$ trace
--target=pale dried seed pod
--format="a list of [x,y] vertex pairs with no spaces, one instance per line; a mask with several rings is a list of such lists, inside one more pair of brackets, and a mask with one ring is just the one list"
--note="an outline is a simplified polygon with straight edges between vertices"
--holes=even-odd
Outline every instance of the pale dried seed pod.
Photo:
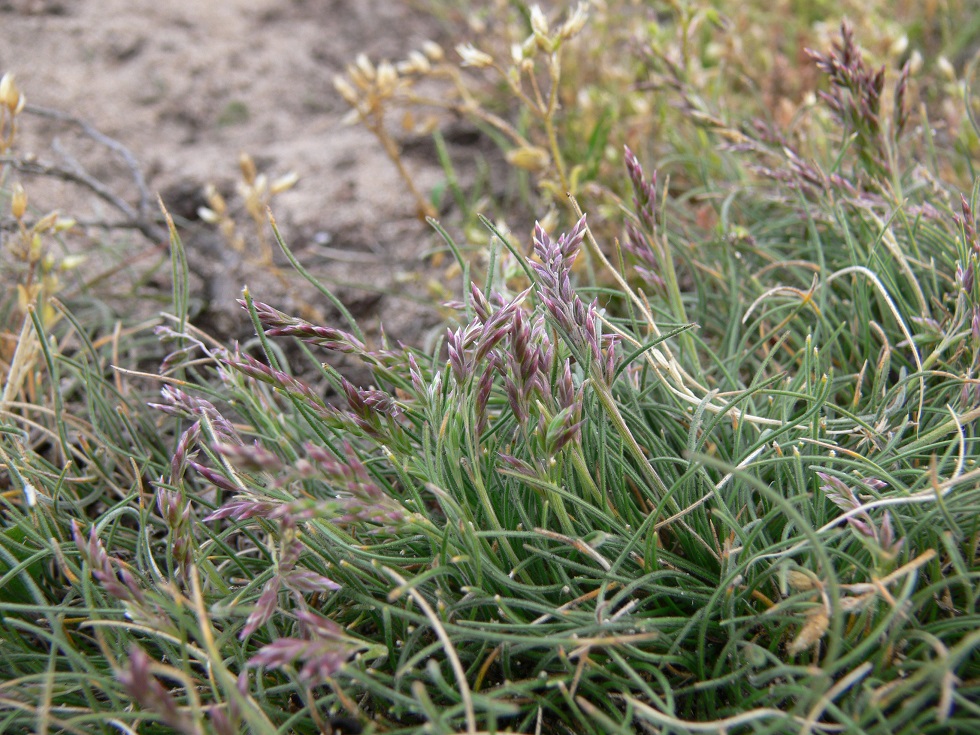
[[367,79],[373,81],[376,76],[376,70],[366,54],[360,52],[355,60],[355,65],[363,74]]
[[441,62],[444,58],[444,52],[441,46],[437,43],[431,40],[425,40],[422,45],[422,52],[433,62]]
[[254,179],[252,185],[252,192],[256,198],[262,197],[268,190],[269,185],[267,176],[264,174],[258,174]]
[[346,69],[348,75],[356,87],[362,91],[367,91],[371,89],[373,85],[373,75],[371,78],[367,77],[359,67],[354,64],[349,64]]
[[342,75],[336,75],[333,80],[334,88],[349,105],[354,106],[358,105],[359,97],[353,85]]
[[413,65],[416,71],[423,74],[428,73],[431,69],[431,65],[428,57],[423,53],[417,50],[413,50],[408,54],[408,59]]
[[298,182],[299,178],[296,172],[292,171],[272,181],[269,188],[269,192],[274,195],[289,190]]
[[11,93],[15,88],[14,74],[7,72],[0,77],[0,104],[8,107],[8,100],[12,97]]
[[538,49],[537,39],[536,35],[532,34],[524,41],[521,47],[521,53],[524,65],[525,64],[529,63],[530,58],[534,56]]
[[511,150],[506,153],[506,159],[511,165],[524,170],[535,172],[543,170],[550,164],[550,156],[546,150],[537,146],[522,146]]
[[947,57],[943,55],[938,58],[936,62],[936,66],[940,73],[950,81],[956,81],[956,71],[952,64]]
[[253,160],[249,154],[245,152],[241,152],[239,158],[239,166],[244,180],[251,185],[256,180],[256,168]]
[[204,196],[209,205],[210,209],[214,211],[219,216],[224,214],[227,210],[227,206],[223,197],[218,191],[214,184],[208,183],[205,188]]
[[819,642],[826,632],[829,626],[829,617],[825,609],[820,607],[807,614],[807,620],[796,637],[787,647],[787,652],[792,655],[803,652]]
[[796,590],[803,591],[814,589],[816,585],[811,576],[803,572],[796,570],[789,570],[786,575],[788,585]]
[[19,114],[23,109],[26,102],[26,99],[17,86],[14,74],[7,71],[0,79],[0,105],[6,106],[13,116]]
[[477,68],[482,68],[492,65],[493,59],[490,55],[476,48],[471,44],[460,44],[455,47],[457,52],[463,60],[463,66],[471,66]]
[[199,219],[207,224],[216,225],[221,219],[220,215],[212,209],[208,207],[200,206],[197,210],[197,214]]
[[82,263],[86,261],[87,256],[83,254],[72,254],[65,257],[59,262],[58,266],[61,271],[65,272],[73,270],[79,267]]
[[18,182],[14,184],[11,200],[11,214],[15,219],[19,220],[25,215],[28,200],[26,192],[21,184]]
[[378,92],[383,96],[389,96],[394,90],[398,80],[398,74],[394,66],[389,61],[385,60],[378,65],[376,75],[376,84]]
[[535,4],[530,9],[530,21],[532,30],[535,34],[546,35],[548,34],[549,28],[547,19],[539,5]]
[[58,213],[55,211],[46,215],[36,222],[33,229],[35,233],[43,233],[53,229],[59,218]]
[[570,13],[564,24],[560,28],[559,33],[560,37],[567,40],[578,34],[584,27],[588,19],[588,4],[580,1]]
[[909,43],[908,35],[904,34],[893,40],[889,48],[889,55],[896,57],[900,56],[907,50]]
[[913,50],[909,60],[909,69],[911,75],[916,75],[921,69],[923,65],[923,58],[921,53],[917,50]]

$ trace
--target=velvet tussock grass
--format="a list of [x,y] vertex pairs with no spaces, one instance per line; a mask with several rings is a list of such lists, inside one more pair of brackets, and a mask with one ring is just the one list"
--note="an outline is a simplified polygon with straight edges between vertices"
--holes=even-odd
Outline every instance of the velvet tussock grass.
[[[980,407],[980,247],[975,222],[980,186],[961,193],[918,162],[908,63],[893,77],[867,60],[846,23],[835,46],[810,54],[825,78],[812,135],[789,136],[761,119],[737,124],[713,110],[689,72],[651,56],[695,128],[658,173],[635,147],[625,147],[593,213],[581,192],[522,239],[501,221],[485,219],[488,256],[478,262],[437,222],[464,280],[441,340],[424,349],[384,335],[370,340],[334,295],[298,262],[272,219],[273,242],[340,313],[336,324],[318,324],[287,314],[245,288],[239,305],[256,336],[244,344],[222,344],[190,323],[183,244],[172,222],[173,308],[153,326],[108,338],[69,307],[51,299],[49,315],[6,297],[3,314],[20,329],[6,361],[1,415],[0,732],[347,733],[969,733],[980,719],[980,471],[976,438]],[[555,85],[563,43],[588,28],[584,3],[553,29],[541,10],[530,9],[526,58],[547,53]],[[542,97],[543,149],[561,182],[570,183],[575,150],[561,151],[560,120]],[[361,92],[397,82],[397,72],[360,63]],[[399,73],[421,73],[443,58],[432,48]],[[718,142],[712,161],[687,158],[709,134]],[[493,66],[490,53],[463,45],[464,62]],[[357,362],[372,382],[359,386],[337,366]]]

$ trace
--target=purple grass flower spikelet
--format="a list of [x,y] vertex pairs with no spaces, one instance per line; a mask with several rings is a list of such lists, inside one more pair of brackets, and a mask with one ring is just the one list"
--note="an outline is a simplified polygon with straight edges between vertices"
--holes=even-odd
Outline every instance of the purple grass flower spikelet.
[[160,410],[169,415],[196,419],[205,418],[213,429],[217,437],[228,440],[236,440],[238,435],[231,423],[220,413],[214,405],[205,399],[191,396],[173,385],[165,385],[161,390],[161,394],[164,400],[162,404],[148,403],[149,407]]
[[504,378],[504,386],[510,407],[518,424],[522,424],[526,422],[529,416],[529,412],[524,395],[513,376],[509,375]]
[[971,205],[965,196],[961,193],[960,197],[961,201],[962,217],[960,221],[962,225],[967,246],[974,253],[980,257],[980,239],[977,234],[974,215]]
[[[890,515],[886,510],[882,515],[880,522],[876,523],[868,512],[863,512],[847,517],[847,524],[861,536],[871,542],[876,554],[880,554],[889,560],[894,560],[904,543],[904,539],[896,539]],[[846,513],[860,508],[862,504],[854,489],[838,477],[817,471],[817,475],[823,483],[820,487],[825,496]],[[877,492],[887,487],[887,483],[877,478],[865,478],[857,481],[868,489]]]
[[[528,289],[518,295],[511,301],[505,304],[498,310],[492,314],[479,330],[473,357],[473,362],[478,364],[506,337],[514,331],[515,319],[521,319],[516,315],[521,309],[520,305],[530,291]],[[476,324],[470,326],[475,328]]]
[[283,469],[283,461],[275,454],[263,446],[257,440],[250,444],[244,445],[216,442],[212,447],[216,453],[228,459],[238,468],[257,471],[274,472]]
[[270,385],[288,395],[299,399],[322,411],[325,407],[324,401],[311,386],[284,372],[273,368],[246,354],[239,353],[225,361],[227,365],[247,376],[256,380]]
[[285,587],[301,594],[306,593],[324,591],[333,591],[340,589],[340,585],[326,577],[308,569],[296,568],[304,549],[304,547],[298,536],[298,530],[290,517],[284,516],[281,526],[282,539],[277,574]]
[[970,258],[965,269],[961,263],[957,262],[955,277],[961,288],[968,296],[972,295],[973,288],[975,281],[975,271],[973,265],[972,258]]
[[[87,541],[83,536],[77,522],[72,519],[72,537],[82,557],[89,566],[93,576],[110,596],[121,602],[134,604],[142,607],[146,601],[143,591],[136,580],[128,570],[120,566],[118,573],[114,571],[111,559],[97,535],[94,525],[91,529]],[[119,561],[115,560],[118,566]]]
[[529,463],[512,455],[502,452],[498,454],[498,459],[502,468],[516,474],[534,478],[538,476],[538,471]]
[[212,732],[216,735],[236,735],[239,731],[239,727],[233,721],[229,712],[230,706],[227,708],[219,704],[214,704],[207,707],[208,720]]
[[343,627],[332,620],[308,609],[298,609],[295,614],[300,623],[300,628],[308,635],[312,635],[324,638],[329,638],[340,641],[345,639],[345,633]]
[[340,376],[341,387],[350,411],[346,417],[349,421],[348,426],[354,426],[368,435],[380,439],[388,439],[388,432],[393,426],[391,420],[397,419],[403,412],[402,408],[392,396],[386,392],[373,388],[359,389],[342,376]]
[[975,380],[965,376],[961,390],[960,399],[961,405],[964,410],[968,410],[980,404],[980,381]]
[[461,385],[465,383],[469,373],[466,362],[465,349],[463,339],[463,331],[461,327],[454,330],[447,330],[447,347],[451,369],[456,382]]
[[426,396],[426,385],[424,377],[413,355],[409,352],[408,361],[411,381],[417,397],[421,399]]
[[396,418],[403,413],[403,409],[389,393],[375,388],[359,389],[358,390],[362,403],[373,412],[391,418]]
[[250,498],[240,497],[230,501],[211,513],[202,520],[206,522],[228,519],[235,521],[242,521],[257,517],[271,519],[278,517],[283,511],[284,507],[282,503],[258,500]]
[[158,485],[156,489],[156,505],[161,516],[166,522],[168,526],[172,529],[177,526],[181,516],[183,501],[180,492]]
[[170,485],[175,487],[179,484],[187,465],[187,461],[197,456],[198,452],[196,446],[201,434],[201,424],[199,419],[182,433],[179,439],[171,461]]
[[894,110],[893,114],[895,133],[896,137],[900,136],[906,127],[910,113],[908,98],[908,86],[911,73],[912,63],[911,58],[905,62],[900,73],[899,79],[895,87],[894,102]]
[[186,576],[193,561],[193,551],[197,546],[193,533],[193,525],[191,517],[191,504],[177,491],[158,483],[156,490],[156,504],[159,511],[166,523],[171,535],[170,551],[181,572]]
[[[262,302],[253,301],[252,305],[260,321],[266,330],[265,334],[270,337],[281,336],[290,336],[335,352],[364,354],[367,346],[351,334],[334,328],[318,326],[304,320],[287,315]],[[246,300],[238,299],[239,304],[247,310],[248,306]]]
[[276,574],[263,585],[262,591],[252,611],[246,619],[245,625],[239,634],[239,639],[244,640],[270,620],[278,605],[278,597],[282,582],[282,577]]
[[611,385],[615,379],[617,360],[617,347],[620,341],[620,335],[603,335],[602,340],[606,346],[606,356],[604,368],[604,377],[607,384]]
[[188,465],[209,482],[220,489],[230,492],[235,493],[239,492],[242,488],[228,480],[225,476],[216,470],[201,464],[193,461],[189,461]]
[[300,677],[309,687],[321,684],[338,673],[359,646],[347,638],[342,627],[330,619],[306,609],[296,610],[298,636],[281,638],[260,649],[248,662],[249,667],[261,666],[279,668],[301,662]]
[[624,249],[635,257],[639,264],[634,265],[634,270],[648,285],[656,289],[663,289],[666,285],[665,280],[655,271],[660,267],[649,238],[640,231],[633,222],[627,221],[626,226],[626,236],[623,243]]
[[572,377],[570,360],[566,358],[563,368],[556,387],[556,395],[558,403],[561,408],[567,408],[573,405],[576,400],[575,391]]
[[537,433],[542,445],[545,456],[549,458],[554,457],[559,454],[566,444],[577,438],[582,422],[576,420],[579,406],[574,405],[562,409],[548,421],[543,414],[539,414]]
[[360,390],[344,377],[340,376],[341,387],[347,401],[348,406],[352,413],[361,418],[366,419],[371,417],[371,413],[370,409],[363,398]]
[[281,638],[263,647],[249,659],[248,666],[253,667],[281,668],[302,662],[299,673],[300,679],[308,686],[322,685],[339,672],[356,649],[347,644],[331,640],[303,638]]
[[134,642],[130,647],[127,665],[116,673],[116,677],[128,693],[144,710],[157,714],[163,723],[176,732],[186,735],[203,735],[203,731],[187,712],[183,711],[174,697],[160,682],[152,672],[150,657]]
[[491,394],[495,374],[497,369],[494,361],[489,361],[482,374],[478,382],[474,404],[474,409],[476,420],[476,425],[475,429],[477,437],[481,436],[487,428],[488,421],[487,406]]
[[510,355],[513,359],[522,385],[527,385],[536,372],[536,357],[531,348],[530,341],[530,328],[522,311],[519,309],[514,312],[510,332]]
[[853,28],[845,21],[841,25],[841,42],[834,44],[831,53],[825,54],[807,49],[806,53],[814,60],[819,70],[826,74],[831,84],[830,91],[818,93],[845,129],[856,134],[856,146],[860,159],[872,174],[889,175],[890,167],[881,122],[881,100],[884,83],[885,70],[883,66],[873,71],[864,60],[854,38]]
[[491,306],[481,289],[475,283],[471,283],[471,296],[470,303],[480,321],[485,323],[488,319],[491,313]]
[[655,171],[649,182],[646,178],[641,165],[638,159],[628,146],[624,146],[624,157],[633,192],[633,200],[635,211],[647,233],[654,235],[656,230],[657,175]]
[[601,346],[601,328],[596,300],[586,307],[571,285],[571,269],[586,232],[586,220],[584,215],[569,232],[563,235],[555,242],[539,224],[534,229],[534,250],[541,263],[532,262],[531,266],[538,279],[537,285],[542,302],[558,327],[579,351],[581,359],[590,359],[601,370],[604,363]]

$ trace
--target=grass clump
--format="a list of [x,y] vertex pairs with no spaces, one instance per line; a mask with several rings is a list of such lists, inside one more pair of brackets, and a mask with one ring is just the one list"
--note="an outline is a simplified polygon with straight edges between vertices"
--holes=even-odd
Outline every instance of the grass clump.
[[[772,124],[729,118],[669,57],[648,58],[692,121],[687,143],[658,177],[630,147],[618,153],[618,177],[588,218],[572,196],[562,235],[538,224],[527,244],[486,219],[490,252],[480,278],[468,283],[442,343],[424,351],[386,338],[369,345],[356,323],[321,325],[283,313],[246,290],[240,303],[257,336],[244,345],[221,345],[187,323],[182,246],[172,230],[176,314],[156,331],[167,347],[152,401],[107,374],[111,343],[97,341],[71,316],[77,349],[31,320],[45,359],[37,410],[4,405],[3,460],[6,476],[0,590],[3,726],[15,730],[207,732],[881,733],[972,732],[980,715],[978,610],[980,354],[978,187],[960,194],[916,160],[929,130],[913,131],[911,64],[890,75],[865,59],[848,24],[834,47],[812,53],[824,85],[811,114],[791,136]],[[372,385],[353,385],[327,358],[337,352],[370,368]],[[314,280],[293,257],[273,221],[273,236],[301,276]],[[539,11],[528,11],[535,39],[549,30]],[[711,147],[713,159],[694,167],[688,153]],[[460,247],[442,230],[464,273],[471,272]]]

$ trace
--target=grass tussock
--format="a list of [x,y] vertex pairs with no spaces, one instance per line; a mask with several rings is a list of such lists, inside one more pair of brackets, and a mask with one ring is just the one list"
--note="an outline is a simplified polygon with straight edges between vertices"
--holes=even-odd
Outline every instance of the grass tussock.
[[[950,78],[936,50],[959,43],[946,18],[905,7],[882,32],[906,27],[927,54],[880,36],[881,59],[860,48],[861,31],[844,22],[832,43],[816,44],[780,93],[765,85],[772,65],[753,67],[741,43],[780,20],[749,3],[730,16],[699,2],[647,14],[616,3],[578,5],[560,19],[514,2],[498,11],[498,33],[480,47],[461,40],[458,63],[433,44],[402,63],[356,61],[337,87],[406,175],[383,106],[418,103],[416,76],[446,78],[460,97],[451,109],[496,135],[522,197],[514,214],[541,207],[540,221],[525,238],[508,222],[506,201],[489,202],[478,242],[456,243],[478,215],[463,191],[442,234],[464,284],[441,342],[426,350],[386,337],[370,344],[355,321],[318,325],[275,309],[274,295],[244,293],[240,305],[257,336],[246,344],[223,344],[191,325],[182,244],[172,223],[173,308],[149,330],[121,325],[106,334],[82,298],[76,309],[42,284],[55,265],[37,245],[57,223],[30,220],[22,189],[3,183],[13,218],[2,255],[18,287],[4,291],[0,421],[0,730],[13,732],[348,733],[969,733],[980,718],[980,466],[980,288],[979,187],[970,183],[977,136],[967,84],[948,105],[925,81]],[[0,139],[12,146],[19,101],[0,84]],[[363,364],[374,382],[356,386],[333,366],[332,353]],[[271,239],[346,317],[343,305],[296,261],[273,220]],[[496,44],[520,37],[507,62]]]

